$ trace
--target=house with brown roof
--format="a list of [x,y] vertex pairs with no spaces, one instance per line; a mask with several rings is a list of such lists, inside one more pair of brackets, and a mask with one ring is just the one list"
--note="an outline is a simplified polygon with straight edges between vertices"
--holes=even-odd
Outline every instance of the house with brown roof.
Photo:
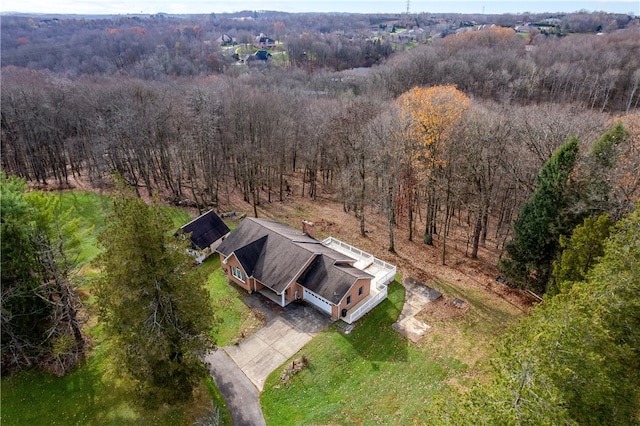
[[254,46],[260,49],[271,49],[275,48],[276,44],[275,40],[261,33],[260,35],[255,38]]
[[314,238],[313,223],[305,222],[302,231],[272,220],[247,218],[215,249],[221,255],[221,265],[228,279],[249,292],[259,292],[283,307],[294,301],[305,301],[329,315],[335,320],[340,319],[350,323],[361,317],[387,297],[387,286],[395,277],[395,267],[353,247],[332,238],[321,241]]

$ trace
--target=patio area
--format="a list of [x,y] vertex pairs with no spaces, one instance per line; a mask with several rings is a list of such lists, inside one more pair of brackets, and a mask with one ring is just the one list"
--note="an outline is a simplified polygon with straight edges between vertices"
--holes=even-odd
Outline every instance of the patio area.
[[341,318],[341,320],[350,324],[362,317],[380,303],[387,297],[387,285],[395,279],[396,271],[395,266],[376,258],[370,254],[332,237],[330,237],[321,242],[326,246],[341,253],[346,255],[355,260],[354,267],[364,271],[373,276],[369,296],[348,310],[346,316]]

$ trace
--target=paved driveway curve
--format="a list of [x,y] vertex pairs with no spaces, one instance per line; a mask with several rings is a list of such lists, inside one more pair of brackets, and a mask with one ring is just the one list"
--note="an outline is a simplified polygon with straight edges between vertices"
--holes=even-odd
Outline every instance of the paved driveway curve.
[[222,349],[219,349],[206,356],[205,361],[209,363],[210,374],[214,379],[231,412],[234,426],[267,426],[262,413],[259,398],[259,393],[257,389],[244,373]]
[[305,304],[293,303],[284,308],[273,308],[263,296],[255,293],[245,298],[245,303],[265,313],[266,325],[239,344],[223,347],[208,355],[204,360],[210,364],[210,372],[229,407],[235,425],[266,425],[259,403],[259,394],[263,389],[267,376],[296,353],[315,336],[326,328],[330,321],[328,316]]

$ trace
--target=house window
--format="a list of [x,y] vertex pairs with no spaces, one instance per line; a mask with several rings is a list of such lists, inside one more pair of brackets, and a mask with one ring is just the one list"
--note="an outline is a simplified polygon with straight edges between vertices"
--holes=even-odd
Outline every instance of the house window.
[[360,286],[358,292],[358,294],[359,296],[363,294],[363,288],[364,287]]
[[347,305],[351,304],[351,297],[350,295],[348,296],[346,301]]
[[232,274],[234,277],[243,282],[245,282],[245,278],[243,273],[241,269],[235,266],[232,266],[231,268]]

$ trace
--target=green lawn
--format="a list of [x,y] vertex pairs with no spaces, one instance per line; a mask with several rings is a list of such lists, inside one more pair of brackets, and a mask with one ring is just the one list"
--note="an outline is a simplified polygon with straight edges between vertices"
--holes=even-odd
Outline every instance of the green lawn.
[[204,269],[208,277],[206,285],[213,301],[216,314],[217,323],[213,332],[218,346],[225,346],[237,343],[247,336],[251,334],[263,324],[263,319],[261,313],[252,311],[239,297],[247,294],[244,290],[230,285],[220,267],[220,260],[218,255],[213,255],[199,267]]
[[91,192],[77,191],[64,191],[51,196],[59,197],[62,211],[66,211],[70,209],[74,209],[74,217],[80,220],[80,229],[85,231],[82,239],[78,261],[81,264],[86,264],[93,260],[99,252],[97,245],[97,236],[104,228],[104,219],[111,207],[111,203],[108,197]]
[[[152,411],[146,410],[136,403],[136,394],[133,385],[125,381],[115,371],[108,358],[108,345],[103,340],[100,325],[93,325],[87,329],[93,344],[86,361],[70,374],[61,378],[35,370],[22,372],[10,377],[3,377],[1,383],[1,398],[0,425],[49,425],[55,423],[69,425],[186,425],[210,413],[214,404],[219,407],[223,424],[231,424],[231,416],[212,379],[208,377],[197,390],[191,403]],[[66,210],[73,207],[75,211],[74,216],[80,220],[80,228],[87,231],[83,237],[78,258],[80,265],[84,265],[82,272],[85,276],[90,275],[89,263],[100,252],[96,246],[97,235],[104,227],[104,221],[111,204],[107,197],[88,192],[68,191],[52,195],[60,197],[62,209]],[[220,318],[225,318],[213,332],[219,343],[226,344],[242,333],[243,321],[227,319],[245,316],[251,319],[250,311],[237,297],[233,297],[236,291],[227,284],[219,268],[219,261],[216,256],[202,266],[207,277],[207,286],[216,301],[216,312]],[[165,208],[176,229],[192,219],[186,211],[175,208]],[[80,288],[90,313],[93,311],[90,280]],[[222,303],[219,299],[223,293],[227,299]],[[95,317],[92,317],[91,323],[95,323]]]
[[194,218],[186,211],[178,208],[161,206],[161,208],[168,216],[171,220],[175,229],[170,230],[171,234],[172,233],[179,229],[183,225],[184,225]]
[[[488,353],[491,339],[479,332],[490,329],[495,334],[503,320],[510,321],[518,315],[507,306],[499,305],[491,318],[487,320],[486,313],[474,308],[468,316],[431,324],[434,328],[419,345],[412,344],[391,327],[402,310],[405,289],[395,281],[390,285],[388,299],[365,317],[348,336],[333,326],[310,342],[294,358],[304,355],[309,359],[309,366],[294,377],[288,385],[282,384],[279,379],[283,369],[278,369],[268,378],[261,400],[267,424],[280,425],[317,424],[424,424],[432,400],[442,397],[450,387],[465,384],[479,375],[477,370],[486,368],[486,360],[478,361],[477,349],[481,355]],[[482,299],[477,302],[484,307]]]
[[99,326],[90,331],[95,341],[93,352],[81,366],[66,376],[59,377],[36,370],[27,371],[2,379],[2,408],[0,416],[0,423],[4,425],[49,425],[53,424],[78,425],[189,425],[196,419],[205,416],[211,408],[213,400],[221,409],[222,415],[227,419],[225,424],[230,424],[230,416],[226,410],[224,402],[210,378],[196,391],[194,401],[173,407],[162,407],[156,410],[146,410],[136,403],[136,394],[134,386],[122,379],[111,365],[107,357],[109,347],[102,339]]
[[[304,355],[310,360],[309,366],[285,385],[279,382],[282,367],[268,378],[261,400],[267,423],[275,425],[314,424],[401,424],[424,423],[432,400],[441,398],[451,386],[465,386],[483,376],[491,350],[491,343],[520,313],[507,303],[489,299],[485,293],[441,282],[429,283],[447,294],[467,300],[471,308],[466,315],[444,320],[425,319],[433,328],[419,345],[412,344],[393,329],[392,325],[401,311],[404,300],[404,288],[396,282],[389,286],[389,298],[362,320],[351,334],[345,335],[332,326],[312,340],[294,358]],[[94,344],[85,363],[66,377],[60,378],[37,371],[28,371],[2,379],[0,424],[31,425],[45,424],[120,425],[140,424],[169,425],[192,424],[194,420],[207,415],[214,404],[221,409],[222,424],[231,424],[231,416],[213,381],[207,378],[199,388],[191,404],[149,411],[137,405],[134,388],[119,376],[109,362],[107,343],[103,341],[100,326],[93,324],[89,330]],[[217,323],[212,333],[220,347],[236,343],[262,325],[261,315],[251,310],[240,300],[243,290],[229,285],[219,266],[219,257],[214,255],[198,268],[206,275],[206,285],[214,301]],[[88,230],[79,254],[80,262],[86,264],[97,255],[96,236],[104,227],[104,218],[109,208],[108,198],[91,193],[73,191],[60,194],[63,208],[74,207],[82,228]],[[186,211],[167,208],[176,228],[192,219]],[[91,310],[90,285],[86,284],[83,293]]]
[[[104,228],[105,219],[111,207],[111,200],[106,196],[91,192],[81,191],[63,191],[51,195],[59,198],[62,212],[70,209],[74,209],[74,217],[80,220],[80,229],[85,231],[82,238],[78,262],[85,265],[92,261],[99,252],[97,245],[97,236]],[[188,212],[177,208],[161,207],[171,220],[176,229],[190,221],[192,218]],[[176,230],[169,230],[170,233]]]

